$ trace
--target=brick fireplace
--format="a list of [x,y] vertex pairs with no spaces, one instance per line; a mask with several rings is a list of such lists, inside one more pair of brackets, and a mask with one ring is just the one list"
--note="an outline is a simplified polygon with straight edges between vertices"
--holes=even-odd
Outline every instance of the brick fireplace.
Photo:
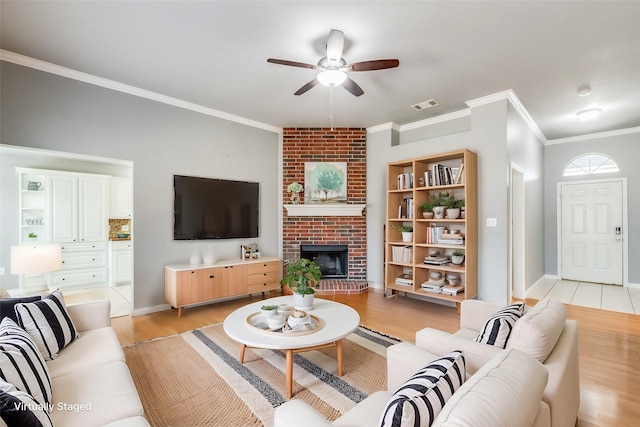
[[[366,128],[336,128],[332,130],[328,128],[284,128],[283,139],[283,183],[282,196],[285,204],[289,203],[289,195],[286,190],[287,186],[294,181],[304,185],[305,162],[347,162],[347,204],[366,204]],[[300,245],[348,245],[348,255],[346,280],[366,282],[366,210],[361,214],[350,216],[291,216],[285,208],[283,218],[283,253],[285,261],[300,258]],[[304,197],[302,193],[300,203],[304,203]]]

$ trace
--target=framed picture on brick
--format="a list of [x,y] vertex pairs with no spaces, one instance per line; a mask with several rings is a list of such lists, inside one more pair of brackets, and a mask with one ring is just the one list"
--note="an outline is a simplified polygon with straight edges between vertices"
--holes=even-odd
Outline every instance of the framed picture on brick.
[[305,162],[305,174],[304,197],[305,203],[318,204],[347,204],[347,162]]

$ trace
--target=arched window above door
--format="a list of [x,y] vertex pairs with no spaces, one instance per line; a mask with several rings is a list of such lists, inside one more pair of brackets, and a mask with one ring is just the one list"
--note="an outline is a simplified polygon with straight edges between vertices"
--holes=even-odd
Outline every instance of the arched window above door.
[[573,176],[597,174],[618,172],[619,170],[617,163],[610,157],[606,155],[597,153],[590,153],[588,154],[580,155],[569,162],[565,167],[563,174],[563,176]]

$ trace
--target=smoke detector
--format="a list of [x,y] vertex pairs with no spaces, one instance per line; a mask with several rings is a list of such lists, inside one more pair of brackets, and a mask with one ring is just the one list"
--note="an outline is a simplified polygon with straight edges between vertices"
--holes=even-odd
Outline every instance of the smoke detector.
[[430,108],[440,105],[435,99],[431,99],[417,104],[412,105],[412,106],[415,110],[419,111]]

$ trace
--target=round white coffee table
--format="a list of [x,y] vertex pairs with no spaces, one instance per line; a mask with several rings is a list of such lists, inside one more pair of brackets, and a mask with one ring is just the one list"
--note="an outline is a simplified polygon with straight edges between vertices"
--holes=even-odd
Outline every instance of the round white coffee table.
[[293,305],[293,296],[283,296],[256,302],[237,309],[226,318],[223,324],[224,331],[234,340],[242,344],[239,360],[243,364],[245,349],[249,347],[279,350],[283,350],[286,355],[286,369],[287,397],[292,398],[293,357],[295,353],[331,347],[335,347],[337,355],[338,375],[343,376],[342,359],[342,339],[354,331],[359,324],[360,320],[359,314],[352,308],[346,305],[316,297],[313,307],[308,313],[320,320],[323,326],[317,330],[303,335],[291,334],[292,335],[270,333],[258,330],[247,323],[247,318],[260,311],[261,306],[286,304]]

